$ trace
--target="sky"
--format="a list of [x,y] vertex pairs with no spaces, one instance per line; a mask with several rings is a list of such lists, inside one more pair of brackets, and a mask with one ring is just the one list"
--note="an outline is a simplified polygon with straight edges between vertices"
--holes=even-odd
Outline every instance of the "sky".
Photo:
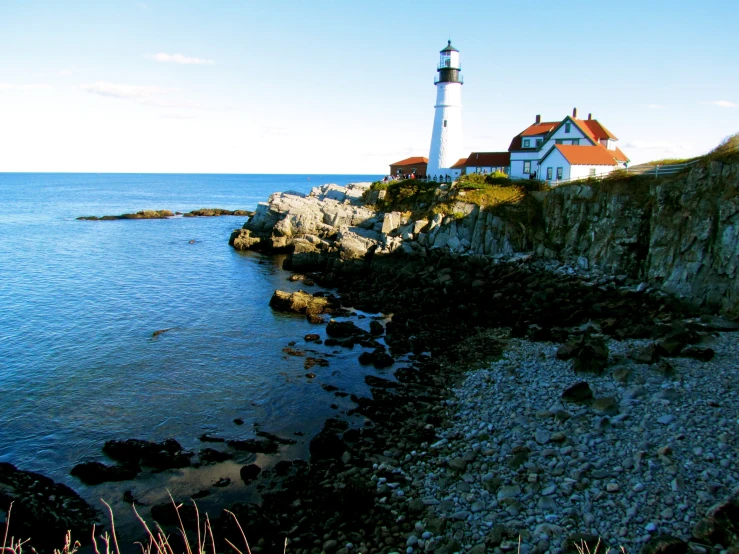
[[581,118],[591,114],[620,139],[618,145],[635,163],[668,157],[688,157],[704,153],[739,128],[739,4],[736,0],[542,1],[306,1],[30,0],[0,0],[0,172],[115,172],[385,174],[389,164],[409,156],[428,156],[434,112],[436,64],[448,38],[460,52],[464,78],[462,114],[466,151],[505,151],[511,139],[541,115],[544,121],[561,120],[576,107]]

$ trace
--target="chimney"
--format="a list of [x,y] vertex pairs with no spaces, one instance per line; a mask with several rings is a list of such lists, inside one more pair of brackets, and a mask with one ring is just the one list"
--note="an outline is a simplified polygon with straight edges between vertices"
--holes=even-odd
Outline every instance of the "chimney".
[[541,115],[536,115],[536,124],[540,124],[541,122]]
[[572,116],[573,118],[577,118],[577,108],[573,108]]
[[588,116],[588,120],[591,120],[592,118],[592,113],[589,113]]

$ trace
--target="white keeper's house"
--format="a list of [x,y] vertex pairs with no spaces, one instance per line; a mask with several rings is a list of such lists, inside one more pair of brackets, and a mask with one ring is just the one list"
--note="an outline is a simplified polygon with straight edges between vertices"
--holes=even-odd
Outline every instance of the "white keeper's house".
[[515,178],[530,178],[532,174],[538,179],[552,181],[591,177],[604,175],[616,169],[625,167],[630,159],[615,145],[619,139],[589,114],[587,119],[577,119],[577,110],[573,108],[573,114],[555,122],[542,122],[540,116],[536,115],[536,121],[513,138],[509,147],[510,159],[510,177]]

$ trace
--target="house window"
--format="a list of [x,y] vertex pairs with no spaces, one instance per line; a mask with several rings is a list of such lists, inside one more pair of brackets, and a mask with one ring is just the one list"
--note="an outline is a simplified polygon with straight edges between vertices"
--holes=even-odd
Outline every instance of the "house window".
[[563,144],[563,140],[561,139],[555,139],[555,144],[559,144],[559,145]]
[[579,139],[573,139],[572,141],[572,145],[579,145]]
[[443,123],[443,127],[447,127],[447,120],[444,120]]
[[523,142],[523,147],[525,148],[529,148],[530,146],[530,139],[524,139]]
[[551,180],[552,179],[553,169],[552,167],[548,167],[547,169],[546,178],[547,180]]
[[570,124],[569,122],[565,124],[565,133],[570,133],[571,129],[571,122]]
[[589,176],[591,177],[595,177],[596,175],[596,168],[590,168],[589,171]]
[[541,145],[542,141],[542,139],[536,139],[535,142],[535,144],[537,147]]
[[562,167],[558,167],[556,172],[557,178],[558,180],[563,178],[563,169]]
[[531,170],[531,161],[524,161],[524,168],[523,173],[526,174],[530,174]]

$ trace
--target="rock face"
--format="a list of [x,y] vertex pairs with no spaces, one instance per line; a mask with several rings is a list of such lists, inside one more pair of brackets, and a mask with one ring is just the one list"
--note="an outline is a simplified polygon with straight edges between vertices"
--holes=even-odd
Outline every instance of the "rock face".
[[617,275],[643,282],[642,288],[654,287],[701,307],[734,316],[739,315],[739,281],[736,277],[739,264],[739,162],[706,161],[695,165],[686,173],[659,179],[639,177],[591,184],[577,184],[529,194],[516,203],[482,211],[479,206],[456,201],[448,207],[455,216],[438,214],[413,220],[398,212],[378,213],[361,203],[368,184],[346,186],[326,185],[314,189],[308,196],[289,193],[273,194],[268,203],[260,204],[254,216],[231,238],[235,249],[295,250],[287,268],[327,269],[339,263],[361,269],[376,256],[398,252],[419,257],[439,248],[454,254],[501,256],[528,253],[569,264],[598,278],[604,274]]

